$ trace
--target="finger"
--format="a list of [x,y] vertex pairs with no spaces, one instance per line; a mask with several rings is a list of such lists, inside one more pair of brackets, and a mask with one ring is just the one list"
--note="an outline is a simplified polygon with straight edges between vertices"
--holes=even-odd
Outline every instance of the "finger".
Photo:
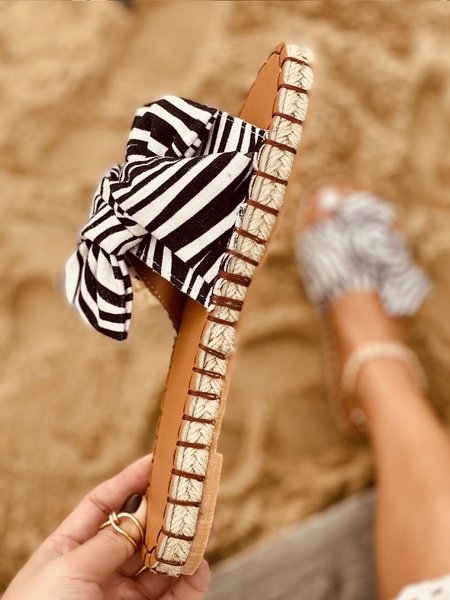
[[[173,586],[174,579],[165,575],[147,571],[145,571],[134,580],[138,590],[147,598],[152,600],[161,598],[166,591]],[[177,600],[173,598],[170,600]]]
[[[64,557],[65,565],[70,572],[101,584],[104,580],[114,572],[128,559],[135,554],[136,550],[128,538],[108,526],[100,531],[91,539],[68,554]],[[129,518],[121,518],[119,527],[138,544],[142,541],[139,531],[135,524]],[[141,525],[142,529],[145,529],[147,510],[147,503],[144,496],[139,507],[133,514]]]
[[126,497],[136,491],[143,493],[147,487],[149,474],[151,467],[152,455],[148,455],[136,461],[127,467],[120,473],[114,477],[102,483],[88,494],[78,505],[74,510],[48,538],[42,543],[29,560],[26,565],[27,572],[31,573],[37,571],[50,561],[59,556],[66,554],[96,534],[100,525],[113,510],[117,511]]
[[209,588],[211,580],[211,572],[208,564],[204,558],[200,566],[194,574],[190,576],[183,576],[178,579],[170,589],[166,591],[160,600],[171,600],[175,599],[190,600],[202,600]]
[[215,521],[214,520],[211,526],[209,537],[206,548],[207,551],[211,550],[211,549],[214,545],[217,539],[218,535],[218,529],[217,525]]
[[176,579],[148,571],[143,573],[135,580],[139,590],[149,599],[170,600],[201,600],[209,587],[211,576],[209,565],[204,559],[198,570],[191,576],[182,576],[178,579]]
[[56,537],[65,536],[81,544],[91,538],[97,531],[99,526],[108,516],[113,511],[117,511],[127,497],[134,492],[144,493],[148,484],[148,478],[151,465],[152,455],[147,455],[128,466],[117,475],[102,483],[87,494],[70,515],[66,518],[52,535]]
[[143,567],[143,558],[138,554],[136,553],[131,557],[119,568],[119,572],[124,576],[133,578],[138,571]]

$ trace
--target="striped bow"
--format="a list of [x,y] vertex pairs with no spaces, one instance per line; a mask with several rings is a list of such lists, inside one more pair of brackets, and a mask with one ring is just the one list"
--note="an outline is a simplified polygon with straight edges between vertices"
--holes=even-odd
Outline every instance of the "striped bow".
[[168,96],[137,110],[128,141],[125,164],[114,166],[103,178],[95,193],[89,221],[81,232],[78,248],[66,264],[66,292],[69,300],[95,329],[115,339],[126,339],[130,323],[132,304],[132,289],[126,256],[129,251],[192,298],[206,305],[241,205],[245,198],[253,169],[253,159],[266,135],[265,131],[227,113],[172,96]]
[[428,276],[415,262],[403,235],[395,226],[395,213],[392,205],[369,191],[353,191],[344,196],[340,191],[325,188],[319,195],[320,207],[331,213],[332,218],[321,220],[305,231],[299,238],[297,251],[302,267],[302,275],[307,293],[313,303],[323,308],[333,300],[347,292],[358,290],[369,290],[377,292],[387,314],[393,317],[412,315],[432,290],[432,283]]

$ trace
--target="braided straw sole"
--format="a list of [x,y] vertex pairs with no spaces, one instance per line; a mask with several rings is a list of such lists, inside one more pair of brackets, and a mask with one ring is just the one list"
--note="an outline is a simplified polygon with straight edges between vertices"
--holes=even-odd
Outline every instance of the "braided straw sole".
[[235,328],[247,290],[257,266],[263,257],[265,246],[274,226],[278,212],[283,203],[287,183],[302,133],[302,126],[308,106],[308,92],[312,86],[311,53],[294,45],[288,45],[279,83],[277,102],[268,135],[259,153],[257,168],[250,185],[249,197],[239,223],[231,238],[225,263],[214,286],[211,303],[214,307],[203,330],[192,378],[176,449],[163,528],[160,533],[160,544],[156,563],[152,565],[152,571],[177,576],[183,573],[194,543],[202,500],[211,501],[204,489],[211,456],[215,449],[223,413],[221,402],[226,396],[225,377],[229,359],[235,345]]

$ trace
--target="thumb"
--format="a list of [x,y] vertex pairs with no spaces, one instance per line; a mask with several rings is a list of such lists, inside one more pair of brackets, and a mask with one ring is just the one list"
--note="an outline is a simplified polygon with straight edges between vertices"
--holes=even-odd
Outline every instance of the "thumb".
[[[99,531],[94,537],[68,554],[64,558],[67,567],[74,573],[80,573],[99,583],[103,581],[135,553],[135,549],[129,539],[116,531],[110,525]],[[147,502],[145,497],[133,494],[126,502],[121,512],[128,512],[136,518],[144,531],[147,512]],[[139,547],[143,540],[135,523],[127,517],[121,517],[119,527],[131,537]],[[127,503],[132,502],[134,497],[134,513],[127,509]],[[140,506],[135,507],[138,501]]]

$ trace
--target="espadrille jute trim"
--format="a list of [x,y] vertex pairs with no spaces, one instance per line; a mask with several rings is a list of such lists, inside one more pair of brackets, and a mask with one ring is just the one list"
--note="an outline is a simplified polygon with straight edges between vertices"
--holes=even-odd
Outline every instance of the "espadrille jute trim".
[[193,542],[202,499],[204,480],[207,472],[210,448],[220,417],[219,409],[229,357],[233,350],[235,341],[235,329],[249,285],[265,251],[265,247],[284,199],[285,190],[301,135],[308,102],[307,94],[312,84],[311,56],[309,52],[288,44],[286,57],[282,60],[282,78],[279,82],[277,100],[268,137],[259,152],[257,169],[250,184],[249,197],[240,221],[236,226],[226,253],[225,263],[215,283],[211,300],[212,309],[202,333],[187,399],[173,466],[163,527],[159,532],[157,561],[152,570],[174,576],[179,575],[187,561]]

